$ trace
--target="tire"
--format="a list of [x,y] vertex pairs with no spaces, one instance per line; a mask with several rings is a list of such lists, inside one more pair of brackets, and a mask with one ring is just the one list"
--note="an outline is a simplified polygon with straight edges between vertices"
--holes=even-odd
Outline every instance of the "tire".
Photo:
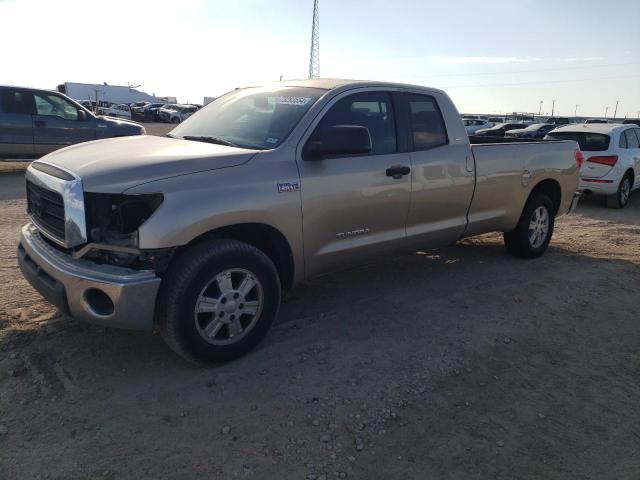
[[[505,246],[509,254],[515,257],[522,258],[536,258],[542,255],[546,250],[552,237],[554,228],[554,208],[553,203],[548,195],[541,192],[534,194],[528,201],[517,225],[515,230],[504,233],[504,238]],[[535,223],[535,228],[532,229]]]
[[176,117],[175,117],[171,119],[171,123],[174,124],[178,124],[180,123],[180,119]]
[[[265,336],[279,310],[281,295],[280,279],[273,263],[263,252],[252,246],[242,242],[226,239],[218,239],[206,243],[196,244],[178,257],[165,274],[158,295],[156,322],[161,335],[171,349],[188,361],[199,364],[205,364],[228,361],[241,356],[253,349]],[[247,290],[254,280],[256,285]]]
[[631,194],[632,184],[633,183],[630,175],[627,172],[623,177],[620,183],[616,194],[612,195],[606,197],[606,203],[609,208],[613,208],[620,209],[625,208],[628,203]]

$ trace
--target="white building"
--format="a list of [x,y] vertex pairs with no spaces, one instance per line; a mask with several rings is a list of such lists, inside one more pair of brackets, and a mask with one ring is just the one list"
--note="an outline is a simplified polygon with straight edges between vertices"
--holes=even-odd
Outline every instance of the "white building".
[[92,84],[65,82],[57,87],[58,91],[68,96],[77,101],[88,100],[92,102],[125,103],[127,104],[136,102],[147,101],[153,103],[177,103],[176,97],[160,97],[143,92],[128,86],[122,86],[103,84]]

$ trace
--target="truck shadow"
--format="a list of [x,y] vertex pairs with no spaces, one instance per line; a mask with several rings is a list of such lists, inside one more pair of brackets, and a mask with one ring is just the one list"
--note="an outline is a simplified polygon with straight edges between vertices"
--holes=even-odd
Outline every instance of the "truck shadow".
[[[413,335],[432,336],[447,332],[447,325],[454,319],[466,321],[481,312],[489,318],[498,310],[502,316],[509,315],[501,303],[530,299],[533,294],[544,302],[544,296],[573,295],[587,273],[600,282],[614,271],[638,269],[632,262],[598,259],[552,246],[542,258],[531,261],[515,259],[506,254],[500,235],[492,234],[461,241],[453,246],[393,258],[313,279],[288,293],[272,330],[254,352],[230,364],[208,367],[212,370],[253,371],[266,361],[265,357],[277,358],[286,363],[289,356],[313,344],[351,339],[384,339],[401,329],[400,342],[390,348],[404,349],[402,339]],[[91,325],[58,316],[31,329],[5,322],[0,341],[0,351],[27,358],[34,353],[50,352],[52,362],[72,362],[81,370],[94,368],[109,376],[124,371],[153,372],[160,366],[164,371],[199,372],[208,371],[187,364],[172,353],[157,334],[123,331]]]
[[587,218],[620,224],[637,226],[640,225],[640,190],[638,190],[631,195],[628,205],[623,209],[613,209],[607,207],[604,197],[592,195],[582,197],[574,214],[580,216]]

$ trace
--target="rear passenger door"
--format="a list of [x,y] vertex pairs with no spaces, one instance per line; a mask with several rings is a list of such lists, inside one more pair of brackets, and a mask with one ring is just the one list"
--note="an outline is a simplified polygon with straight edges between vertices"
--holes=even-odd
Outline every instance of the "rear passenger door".
[[33,108],[33,96],[28,92],[10,88],[2,88],[0,91],[0,154],[8,156],[32,156],[34,153],[32,116]]
[[[312,275],[338,268],[351,263],[404,246],[406,221],[410,198],[409,158],[405,150],[399,147],[396,119],[391,93],[386,91],[367,91],[360,93],[346,93],[331,101],[303,137],[298,150],[297,160],[301,182],[300,188],[302,207],[304,247],[306,274]],[[307,154],[309,147],[320,140],[323,131],[332,127],[347,125],[363,126],[369,130],[373,150],[368,154],[346,155],[312,160]]]
[[35,150],[36,155],[43,155],[59,148],[81,142],[92,140],[96,138],[95,124],[91,118],[82,119],[78,112],[78,108],[66,99],[53,93],[45,92],[34,92],[35,114],[33,118]]
[[432,95],[413,93],[404,93],[399,96],[403,117],[407,125],[408,135],[407,139],[412,171],[411,178],[412,193],[407,223],[407,238],[416,246],[442,245],[457,240],[463,233],[467,224],[467,214],[474,190],[474,166],[469,144],[458,139],[450,140],[436,94]]

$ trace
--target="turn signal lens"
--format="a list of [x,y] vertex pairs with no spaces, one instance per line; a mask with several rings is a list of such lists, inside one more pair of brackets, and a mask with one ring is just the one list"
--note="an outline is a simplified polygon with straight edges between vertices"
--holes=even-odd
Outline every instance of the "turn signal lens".
[[574,150],[574,157],[577,164],[579,168],[582,167],[582,166],[584,162],[584,156],[582,152],[578,149],[575,149],[577,150]]

